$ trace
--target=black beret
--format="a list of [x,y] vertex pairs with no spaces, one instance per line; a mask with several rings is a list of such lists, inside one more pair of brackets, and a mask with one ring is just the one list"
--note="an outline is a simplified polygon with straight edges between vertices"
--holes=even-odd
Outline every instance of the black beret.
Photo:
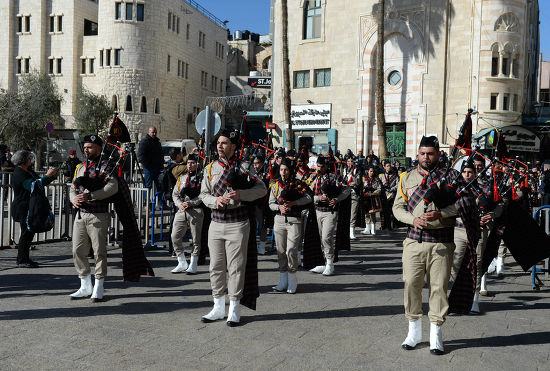
[[83,138],[82,143],[92,143],[97,145],[101,147],[103,146],[103,141],[98,135],[92,134],[93,135],[88,135]]
[[262,154],[258,154],[260,155],[255,156],[255,160],[258,160],[260,162],[265,162],[265,158]]
[[318,156],[317,160],[317,164],[324,165],[328,164],[327,163],[327,161],[325,157],[323,156]]
[[289,168],[291,172],[294,171],[295,166],[295,162],[293,160],[286,158],[284,159],[283,159],[280,165],[280,166],[284,166],[283,165]]
[[463,172],[465,168],[473,169],[475,172],[475,166],[473,161],[465,160],[464,160],[461,165],[461,172]]
[[239,142],[239,133],[236,131],[235,130],[223,129],[219,135],[221,138],[221,136],[226,137],[230,139],[231,143],[236,144]]
[[290,149],[290,150],[286,152],[286,156],[291,157],[295,157],[296,155],[296,151],[294,149]]
[[439,149],[439,142],[436,136],[428,136],[430,137],[423,136],[420,142],[420,143],[419,147],[433,147],[437,149]]
[[193,161],[198,162],[198,156],[195,154],[189,154],[187,158],[187,161]]

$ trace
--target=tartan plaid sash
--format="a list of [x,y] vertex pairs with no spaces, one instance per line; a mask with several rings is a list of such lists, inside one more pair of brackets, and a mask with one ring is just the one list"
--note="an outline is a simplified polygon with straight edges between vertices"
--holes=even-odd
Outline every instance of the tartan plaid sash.
[[[229,209],[212,209],[212,220],[221,223],[232,223],[244,221],[248,219],[248,215],[247,206],[240,207]],[[228,182],[228,178],[231,171],[236,171],[235,166],[235,161],[228,163],[228,165],[221,162],[218,163],[225,168],[220,179],[214,186],[213,191],[213,196],[219,197],[224,195],[229,190],[230,186]]]

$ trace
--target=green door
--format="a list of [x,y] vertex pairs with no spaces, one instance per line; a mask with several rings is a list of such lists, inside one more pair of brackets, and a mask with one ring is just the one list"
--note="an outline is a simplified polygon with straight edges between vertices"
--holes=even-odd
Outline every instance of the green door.
[[406,141],[406,123],[389,123],[386,127],[386,147],[388,155],[393,151],[398,156],[402,153],[406,153],[405,149]]

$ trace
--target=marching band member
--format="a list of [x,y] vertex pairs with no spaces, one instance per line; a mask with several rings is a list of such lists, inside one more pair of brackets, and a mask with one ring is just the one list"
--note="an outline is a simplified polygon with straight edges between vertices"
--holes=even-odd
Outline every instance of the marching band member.
[[390,162],[386,162],[384,166],[384,172],[380,174],[380,178],[382,183],[382,189],[385,197],[382,198],[383,208],[381,215],[381,229],[386,230],[392,230],[392,220],[393,216],[392,211],[392,207],[396,196],[398,181],[399,179]]
[[278,256],[278,260],[280,276],[279,284],[272,288],[277,291],[286,291],[291,294],[295,294],[298,284],[296,274],[298,266],[298,247],[302,239],[302,206],[306,205],[312,201],[311,197],[307,192],[307,185],[294,177],[294,167],[291,160],[285,158],[280,166],[280,173],[281,177],[276,184],[271,187],[269,202],[269,206],[272,211],[276,212],[274,223],[274,233]]
[[249,179],[253,180],[253,186],[247,189],[234,189],[229,182],[232,176],[246,174],[248,170],[248,164],[239,162],[235,154],[239,140],[237,133],[224,129],[217,139],[217,152],[220,159],[208,165],[205,169],[201,189],[200,198],[206,206],[212,209],[212,219],[208,234],[208,243],[210,255],[210,278],[214,303],[213,309],[206,315],[202,317],[202,322],[208,323],[225,318],[225,291],[228,290],[230,302],[227,324],[231,327],[239,325],[240,321],[240,301],[243,296],[248,247],[249,234],[251,228],[249,220],[249,207],[243,202],[252,202],[266,195],[266,188],[263,182],[254,180],[254,172],[252,168]]
[[[77,291],[70,295],[71,299],[81,299],[91,296],[93,302],[103,301],[103,282],[107,272],[107,233],[110,222],[109,205],[107,199],[118,192],[118,183],[116,178],[112,178],[100,189],[93,192],[89,192],[81,186],[77,187],[72,183],[70,189],[70,200],[75,208],[79,209],[79,215],[74,221],[72,242],[73,246],[73,256],[74,264],[81,282],[81,287]],[[87,160],[84,164],[77,166],[74,178],[85,176],[92,178],[96,176],[97,170],[108,165],[103,160],[98,164],[103,144],[102,139],[96,135],[88,135],[83,138],[83,150]],[[92,290],[90,267],[88,256],[91,247],[93,249],[95,262],[95,282]]]
[[[172,242],[175,247],[175,251],[178,261],[177,267],[172,270],[171,273],[178,273],[185,272],[189,274],[195,274],[197,271],[197,267],[201,246],[201,234],[204,218],[204,212],[201,207],[202,202],[199,196],[203,174],[197,170],[198,158],[196,154],[190,154],[187,158],[187,168],[188,172],[180,176],[172,192],[172,198],[176,207],[178,210],[175,216],[171,236]],[[186,261],[182,239],[186,233],[188,226],[191,231],[193,247],[190,264]]]
[[334,267],[333,263],[335,247],[335,237],[337,225],[338,211],[338,203],[346,199],[350,192],[348,186],[340,187],[340,182],[336,174],[328,172],[328,162],[325,157],[319,156],[317,160],[317,164],[318,174],[312,185],[314,193],[314,201],[316,212],[318,227],[323,249],[323,251],[326,262],[325,266],[317,266],[309,271],[316,273],[321,273],[325,276],[329,276],[334,274]]
[[363,194],[365,206],[365,229],[361,232],[364,234],[376,235],[376,213],[381,207],[379,194],[382,192],[382,184],[380,179],[376,177],[374,168],[371,164],[367,170],[366,175],[363,179]]
[[[393,207],[393,213],[398,220],[409,225],[406,239],[403,243],[403,279],[405,283],[404,294],[405,315],[409,322],[409,332],[401,347],[407,350],[414,349],[418,343],[422,341],[422,291],[425,281],[425,277],[429,277],[429,287],[430,291],[428,316],[430,320],[430,352],[436,356],[444,353],[441,329],[442,325],[445,321],[449,306],[447,295],[447,291],[454,248],[453,234],[457,209],[454,203],[440,210],[432,203],[425,205],[423,199],[429,188],[422,185],[440,181],[446,170],[438,167],[439,145],[437,137],[422,137],[418,152],[419,166],[407,173],[401,178],[396,198]],[[424,212],[426,205],[428,211]]]
[[354,231],[358,223],[357,222],[359,214],[359,204],[361,197],[361,174],[360,170],[354,163],[353,159],[350,156],[347,161],[347,166],[345,170],[344,178],[347,184],[350,188],[351,196],[351,206],[350,229],[350,239],[356,239]]
[[[267,238],[267,229],[264,223],[264,211],[265,205],[264,198],[260,198],[256,204],[255,210],[256,222],[258,226],[260,239],[259,244],[257,248],[258,254],[264,255],[266,251],[265,247]],[[263,181],[267,188],[269,185],[269,181],[267,175],[264,170],[265,157],[258,155],[253,160],[253,166],[256,174],[256,178],[260,181]]]

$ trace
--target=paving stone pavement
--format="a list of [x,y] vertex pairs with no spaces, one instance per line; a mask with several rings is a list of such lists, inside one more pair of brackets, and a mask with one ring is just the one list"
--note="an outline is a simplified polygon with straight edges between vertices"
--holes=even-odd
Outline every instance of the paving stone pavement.
[[[105,283],[105,302],[93,304],[90,300],[70,301],[68,295],[80,286],[72,262],[70,241],[37,245],[30,255],[42,265],[39,269],[15,269],[16,249],[0,250],[0,370],[78,370],[82,369],[167,370],[273,369],[296,370],[418,370],[422,369],[483,370],[550,370],[550,281],[538,291],[531,290],[529,275],[521,271],[512,258],[507,258],[505,278],[490,277],[487,284],[492,295],[481,299],[482,316],[449,316],[443,328],[446,354],[439,357],[429,354],[429,322],[424,315],[423,342],[414,351],[405,351],[399,346],[406,336],[407,322],[403,314],[403,284],[401,280],[401,258],[403,230],[388,235],[362,236],[352,243],[352,251],[343,253],[334,276],[328,277],[303,271],[298,272],[299,287],[296,295],[272,293],[270,288],[278,282],[276,254],[259,257],[260,296],[257,311],[242,308],[243,327],[230,328],[222,321],[211,324],[202,324],[199,319],[211,309],[212,303],[207,266],[199,266],[199,275],[170,274],[177,261],[164,250],[146,251],[157,277],[143,277],[139,283],[122,283],[120,248],[109,248],[109,271]],[[429,292],[424,288],[424,303]]]

